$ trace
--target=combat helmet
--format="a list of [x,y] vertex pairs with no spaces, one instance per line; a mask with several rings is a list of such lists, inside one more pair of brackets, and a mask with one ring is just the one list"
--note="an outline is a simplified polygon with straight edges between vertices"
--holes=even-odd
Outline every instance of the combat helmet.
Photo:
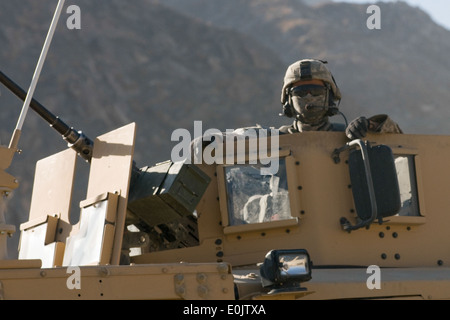
[[281,102],[283,106],[286,102],[288,97],[288,91],[292,84],[301,80],[311,80],[315,79],[324,81],[329,87],[333,96],[330,102],[335,101],[341,101],[341,94],[339,89],[332,74],[325,65],[328,62],[314,59],[304,59],[296,62],[290,65],[287,70],[284,78],[284,82],[281,95]]

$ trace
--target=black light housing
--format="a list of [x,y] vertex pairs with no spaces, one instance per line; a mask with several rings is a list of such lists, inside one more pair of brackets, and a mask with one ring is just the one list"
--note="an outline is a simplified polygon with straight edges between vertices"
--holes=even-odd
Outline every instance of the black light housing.
[[300,287],[300,283],[308,281],[311,279],[311,262],[308,252],[304,249],[287,249],[283,250],[272,250],[267,253],[263,263],[260,267],[260,271],[263,287],[273,288],[279,291],[306,290],[306,289]]

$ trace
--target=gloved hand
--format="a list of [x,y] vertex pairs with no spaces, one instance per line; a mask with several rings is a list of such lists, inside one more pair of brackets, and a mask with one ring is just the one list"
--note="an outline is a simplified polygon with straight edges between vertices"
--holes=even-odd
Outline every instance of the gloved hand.
[[356,139],[360,139],[366,136],[369,126],[369,122],[366,117],[361,116],[352,121],[348,126],[345,131],[347,137],[352,140]]

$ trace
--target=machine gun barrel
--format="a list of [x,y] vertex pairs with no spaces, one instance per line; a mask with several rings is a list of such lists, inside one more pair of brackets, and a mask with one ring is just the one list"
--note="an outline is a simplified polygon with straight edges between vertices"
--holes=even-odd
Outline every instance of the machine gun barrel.
[[[68,142],[68,146],[75,150],[83,159],[90,161],[92,157],[93,142],[80,131],[76,131],[74,128],[70,127],[59,118],[46,109],[43,105],[33,98],[30,103],[30,107],[54,128],[57,132],[61,134],[64,140]],[[13,93],[23,101],[25,101],[27,94],[23,89],[12,80],[0,71],[0,82]]]

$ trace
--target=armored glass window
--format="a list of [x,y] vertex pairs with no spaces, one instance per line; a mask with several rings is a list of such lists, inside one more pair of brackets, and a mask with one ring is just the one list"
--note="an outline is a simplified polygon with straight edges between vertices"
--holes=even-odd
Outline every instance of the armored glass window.
[[265,166],[261,164],[247,164],[226,166],[224,170],[227,198],[227,203],[230,226],[235,225],[249,224],[267,222],[279,220],[292,219],[289,199],[285,159],[280,159],[277,173],[271,173],[270,170],[265,170]]
[[417,191],[414,159],[414,155],[399,155],[395,157],[395,163],[399,185],[400,191],[401,208],[398,214],[400,216],[420,216],[419,209]]

